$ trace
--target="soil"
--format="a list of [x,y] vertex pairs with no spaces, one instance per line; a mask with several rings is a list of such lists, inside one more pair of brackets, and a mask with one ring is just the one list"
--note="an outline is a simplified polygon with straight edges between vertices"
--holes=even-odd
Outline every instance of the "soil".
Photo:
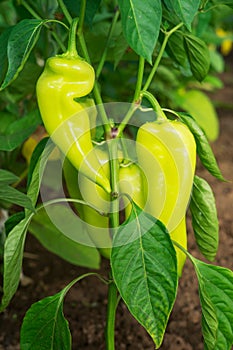
[[[7,309],[0,316],[0,350],[20,350],[19,343],[20,326],[25,313],[31,304],[47,296],[57,293],[75,277],[89,271],[88,269],[77,267],[65,262],[44,249],[32,236],[28,235],[26,243],[23,271],[25,276],[15,296]],[[105,350],[104,333],[107,299],[107,287],[93,276],[81,281],[72,288],[65,299],[64,313],[69,323],[72,335],[73,349],[86,350]],[[197,280],[191,263],[187,261],[184,268],[182,277],[180,278],[177,298],[169,320],[161,350],[204,350],[201,329],[201,312],[199,300]],[[211,186],[215,195],[220,227],[220,234],[219,249],[214,264],[233,269],[233,220],[232,215],[233,191],[232,182],[220,182],[207,173],[199,163],[197,169],[197,174],[205,178]],[[154,350],[153,342],[146,332],[130,314],[123,302],[120,302],[117,312],[116,323],[116,350]],[[220,123],[220,135],[217,141],[211,144],[223,174],[228,180],[233,180],[233,121],[232,108],[217,107]],[[225,85],[224,89],[210,96],[220,105],[232,105],[233,89],[233,82],[232,71],[222,74]],[[189,251],[196,257],[205,261],[196,246],[191,226],[190,217],[188,213],[188,243]],[[100,271],[103,276],[108,276],[108,261],[103,260]]]

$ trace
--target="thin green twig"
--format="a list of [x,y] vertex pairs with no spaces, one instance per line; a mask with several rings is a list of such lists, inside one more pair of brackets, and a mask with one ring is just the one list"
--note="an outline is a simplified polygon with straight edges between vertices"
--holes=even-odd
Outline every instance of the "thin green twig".
[[153,79],[158,67],[161,60],[167,44],[169,37],[177,30],[181,27],[183,26],[183,22],[181,22],[169,31],[164,33],[164,39],[159,52],[149,76],[143,88],[143,91],[149,90],[148,89]]

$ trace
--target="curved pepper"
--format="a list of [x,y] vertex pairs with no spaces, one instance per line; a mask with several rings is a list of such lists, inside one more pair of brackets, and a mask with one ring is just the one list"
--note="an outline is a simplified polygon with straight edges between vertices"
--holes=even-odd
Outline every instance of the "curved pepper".
[[[70,162],[65,161],[63,165],[63,170],[67,189],[71,197],[74,198],[88,201],[91,204],[104,213],[109,209],[110,205],[104,202],[104,200],[109,200],[109,195],[100,187],[81,174],[74,168]],[[80,218],[83,222],[83,226],[87,231],[93,243],[93,245],[97,247],[103,257],[110,258],[111,248],[111,244],[112,244],[109,233],[109,217],[100,214],[95,210],[89,206],[77,203],[73,203],[78,213]],[[97,156],[103,156],[108,162],[107,156],[107,155],[97,148],[97,152],[95,148]],[[105,171],[109,172],[109,167],[106,162],[102,162]]]
[[160,219],[165,225],[169,232],[173,231],[179,224],[185,215],[189,200],[192,187],[196,161],[196,145],[193,135],[185,125],[178,121],[170,121],[167,120],[159,122],[150,122],[141,126],[138,131],[136,144],[138,160],[140,166],[144,172],[148,185],[148,198],[144,209],[153,216]]
[[[49,58],[46,63],[44,70],[37,83],[37,93],[38,103],[43,122],[47,131],[55,143],[67,157],[77,170],[81,172],[91,180],[97,183],[108,192],[110,192],[110,186],[109,181],[100,165],[94,152],[91,152],[93,148],[90,130],[90,123],[88,115],[82,105],[74,101],[75,98],[83,97],[90,93],[93,87],[95,77],[93,68],[78,56],[70,55],[68,53]],[[91,157],[86,157],[90,153]]]
[[[99,250],[102,256],[109,259],[111,252],[112,241],[110,237],[109,224],[109,217],[105,214],[108,214],[110,210],[110,195],[99,186],[91,181],[85,176],[80,173],[79,176],[79,187],[81,194],[83,200],[92,205],[99,211],[97,211],[89,206],[85,205],[82,208],[82,212],[81,217],[83,220],[88,233],[94,243]],[[102,165],[106,175],[108,179],[110,175],[109,159],[108,152],[99,149],[97,145],[94,149],[94,151],[101,165]],[[105,215],[101,215],[101,211]]]

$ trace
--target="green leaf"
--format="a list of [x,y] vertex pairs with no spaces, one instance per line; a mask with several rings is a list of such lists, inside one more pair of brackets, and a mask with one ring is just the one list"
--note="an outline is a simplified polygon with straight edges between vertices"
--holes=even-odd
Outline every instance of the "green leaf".
[[185,34],[184,37],[184,47],[186,51],[188,58],[191,70],[194,76],[198,81],[202,81],[208,73],[210,65],[210,59],[208,47],[206,45],[204,41],[195,36],[190,34],[190,35]]
[[40,30],[45,21],[44,20],[30,19],[24,19],[14,26],[9,35],[8,40],[7,50],[8,62],[8,67],[6,75],[0,88],[1,91],[8,86],[18,75],[21,70],[22,70],[24,65],[37,41],[39,36]]
[[15,182],[19,179],[16,175],[6,170],[2,169],[0,169],[0,187],[3,183],[4,184],[6,185],[11,184]]
[[182,32],[174,32],[169,38],[166,49],[166,51],[170,57],[176,61],[176,62],[182,66],[185,66],[187,61],[187,57],[186,52],[184,48],[183,40],[183,36]]
[[1,46],[0,55],[0,83],[2,82],[6,73],[8,64],[7,53],[7,46],[10,34],[13,28],[14,27],[8,27],[0,36],[0,48]]
[[202,309],[202,328],[204,340],[204,345],[206,350],[231,350],[233,343],[233,273],[231,270],[221,267],[207,264],[193,257],[191,259],[194,264],[198,279],[199,285],[199,292]]
[[114,64],[114,68],[115,70],[120,61],[124,55],[128,47],[128,44],[123,35],[119,35],[119,37],[117,39],[115,47],[113,48]]
[[132,314],[151,336],[157,347],[161,345],[167,322],[175,300],[177,288],[177,264],[175,251],[169,235],[164,225],[159,221],[150,215],[143,212],[133,203],[131,215],[128,220],[124,223],[114,235],[111,262],[114,279],[121,296]]
[[194,118],[186,113],[178,112],[180,113],[177,113],[182,121],[183,122],[188,126],[190,130],[193,134],[196,142],[197,148],[197,152],[202,163],[207,170],[215,177],[220,180],[225,181],[226,181],[223,176],[220,169],[219,168],[216,160],[212,150],[204,132],[199,126],[196,122]]
[[[65,235],[52,223],[47,214],[45,209],[41,209],[33,218],[29,226],[29,230],[40,242],[46,249],[56,254],[65,260],[75,265],[98,269],[100,261],[100,256],[98,251],[95,247],[91,247],[87,245],[82,245],[71,239]],[[63,216],[65,221],[68,216],[69,209],[65,207],[54,206],[54,211],[56,211],[57,215]],[[80,226],[75,225],[75,235],[87,236],[87,240],[89,240],[89,236],[80,222]]]
[[94,275],[98,275],[94,273],[88,273],[78,277],[71,282],[61,291],[53,296],[46,297],[38,302],[33,304],[24,317],[20,335],[20,345],[21,349],[26,350],[32,349],[35,350],[67,350],[71,349],[71,337],[67,320],[64,318],[63,311],[63,302],[67,293],[74,284],[86,277]]
[[142,1],[140,0],[133,0],[129,1],[119,0],[118,2],[120,7],[121,15],[122,26],[124,35],[129,45],[137,54],[147,59],[150,64],[152,61],[152,54],[154,50],[159,34],[162,15],[162,10],[161,1],[147,0]]
[[2,187],[0,184],[0,199],[5,201],[11,203],[24,207],[32,211],[34,211],[34,209],[31,201],[29,197],[27,197],[27,195],[21,192],[14,188],[7,185],[3,185]]
[[197,244],[200,250],[205,257],[211,261],[214,260],[215,256],[217,252],[219,239],[219,228],[216,208],[214,195],[208,183],[203,179],[195,175],[194,180],[192,194],[191,193],[190,209],[192,217],[192,223]]
[[191,25],[194,18],[198,10],[200,4],[200,0],[164,0],[165,3],[167,7],[171,10],[173,10],[180,20],[181,21],[185,24],[187,28],[191,31]]
[[180,107],[190,114],[191,114],[198,124],[204,131],[209,141],[214,141],[218,138],[219,134],[219,122],[218,118],[217,113],[211,101],[207,95],[203,91],[197,90],[192,89],[184,92],[183,91],[179,92],[179,97],[178,102]]
[[21,221],[25,218],[25,212],[23,211],[15,213],[9,217],[5,223],[5,233],[7,237],[8,235],[13,228]]
[[15,226],[9,234],[6,239],[4,247],[4,261],[3,284],[3,295],[0,307],[0,311],[4,310],[17,290],[20,279],[21,269],[23,257],[24,244],[26,236],[27,229],[30,221],[33,214],[26,217]]
[[14,121],[5,129],[4,134],[0,134],[0,150],[5,151],[11,151],[18,147],[20,145],[34,132],[36,128],[41,122],[41,120],[40,115],[38,110],[34,110],[23,117]]
[[36,350],[67,350],[71,349],[71,336],[68,323],[63,314],[63,301],[66,292],[66,288],[53,296],[48,297],[32,305],[30,309],[27,312],[22,324],[20,342],[21,349],[27,350],[31,349]]
[[53,150],[55,146],[51,141],[51,140],[47,138],[43,138],[37,145],[32,155],[30,164],[29,168],[27,188],[27,194],[28,196],[31,200],[34,206],[35,205],[38,197],[40,186],[42,180],[42,176],[48,160],[49,156]]

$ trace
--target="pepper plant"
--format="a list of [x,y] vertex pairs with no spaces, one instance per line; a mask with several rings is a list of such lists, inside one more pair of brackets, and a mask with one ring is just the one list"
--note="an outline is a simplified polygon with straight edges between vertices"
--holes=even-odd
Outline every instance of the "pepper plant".
[[[71,349],[71,335],[63,311],[63,301],[70,288],[84,278],[95,276],[108,285],[108,301],[105,338],[106,350],[115,349],[114,330],[115,318],[118,302],[122,299],[135,319],[144,327],[153,340],[156,348],[161,346],[166,328],[176,297],[178,285],[186,259],[190,259],[196,272],[202,311],[202,330],[205,349],[231,350],[233,343],[233,273],[229,269],[204,262],[191,255],[187,248],[186,215],[188,207],[192,217],[192,225],[198,247],[204,258],[213,263],[217,252],[219,228],[213,192],[208,182],[194,174],[197,155],[208,172],[221,181],[226,181],[217,164],[206,133],[191,112],[172,109],[173,103],[165,105],[163,95],[155,89],[160,68],[165,67],[175,74],[201,83],[211,71],[209,49],[201,36],[211,22],[212,9],[224,6],[233,9],[232,1],[204,0],[171,1],[167,0],[120,0],[116,1],[98,0],[51,0],[47,2],[18,0],[16,4],[10,1],[8,5],[15,16],[15,22],[2,31],[0,59],[1,101],[6,101],[0,118],[7,120],[17,113],[12,104],[12,92],[33,67],[35,73],[29,90],[20,90],[14,102],[23,104],[21,117],[13,121],[16,131],[8,124],[0,141],[0,147],[4,154],[13,154],[23,146],[22,153],[27,159],[23,176],[27,178],[26,195],[15,188],[20,181],[12,172],[6,157],[2,157],[0,175],[0,199],[23,207],[24,211],[15,213],[6,221],[5,230],[2,311],[8,306],[20,283],[25,238],[28,232],[34,234],[44,246],[73,264],[98,269],[102,257],[109,259],[109,276],[102,276],[96,271],[79,276],[56,294],[33,304],[26,314],[21,327],[21,349]],[[39,125],[45,127],[41,142],[32,142],[32,134]],[[43,226],[44,230],[38,230],[37,222]],[[48,217],[52,222],[48,227]]]

